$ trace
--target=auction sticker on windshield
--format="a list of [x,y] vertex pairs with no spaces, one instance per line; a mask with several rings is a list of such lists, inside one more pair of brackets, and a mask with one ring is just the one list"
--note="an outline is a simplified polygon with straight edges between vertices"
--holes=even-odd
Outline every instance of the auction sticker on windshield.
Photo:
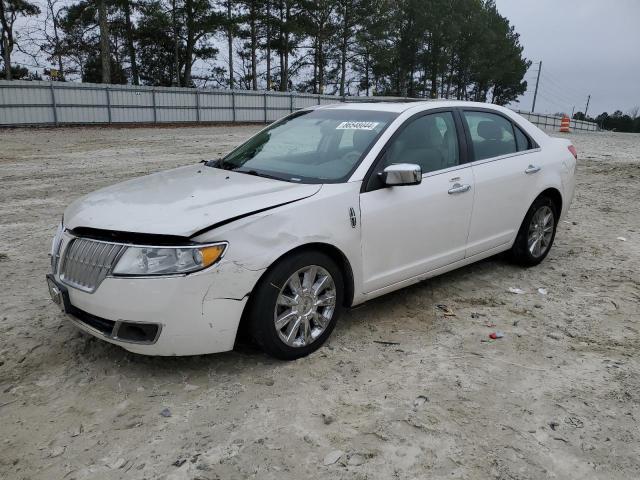
[[347,121],[339,124],[336,128],[338,130],[372,130],[380,123],[378,122],[350,121]]

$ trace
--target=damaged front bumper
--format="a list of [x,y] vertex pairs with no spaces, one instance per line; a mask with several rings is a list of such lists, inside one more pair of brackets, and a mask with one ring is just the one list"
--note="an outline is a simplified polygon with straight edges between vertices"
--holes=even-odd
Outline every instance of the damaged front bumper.
[[211,268],[195,274],[169,277],[143,278],[106,277],[94,293],[65,286],[57,275],[47,274],[47,282],[53,301],[60,306],[75,326],[92,335],[136,353],[151,355],[194,355],[227,351],[233,348],[240,319],[250,293],[262,272],[245,268],[233,262],[223,261]]

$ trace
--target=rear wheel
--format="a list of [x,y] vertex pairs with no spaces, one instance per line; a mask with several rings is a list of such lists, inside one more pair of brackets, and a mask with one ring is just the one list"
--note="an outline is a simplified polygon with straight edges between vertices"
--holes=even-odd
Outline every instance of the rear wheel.
[[257,343],[269,354],[277,358],[290,360],[305,356],[319,348],[330,335],[338,319],[343,299],[343,279],[340,269],[330,257],[320,252],[298,252],[278,262],[260,281],[250,307],[249,317],[251,332]]
[[547,255],[554,241],[557,225],[557,220],[559,215],[555,203],[549,198],[545,196],[541,196],[534,201],[527,213],[520,228],[517,236],[511,251],[511,257],[517,263],[526,266],[533,266],[539,264]]

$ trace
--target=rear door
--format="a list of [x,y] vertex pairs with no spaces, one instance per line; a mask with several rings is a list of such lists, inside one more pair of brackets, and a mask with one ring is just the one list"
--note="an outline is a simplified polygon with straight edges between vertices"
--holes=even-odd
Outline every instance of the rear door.
[[507,246],[515,237],[526,212],[538,188],[538,177],[541,167],[540,150],[532,139],[508,118],[494,111],[486,110],[465,110],[461,113],[470,149],[475,187],[474,209],[470,227],[466,256],[468,257],[494,248]]
[[[368,293],[439,268],[464,258],[469,224],[473,203],[473,180],[471,167],[464,163],[466,150],[463,139],[459,138],[460,122],[452,111],[429,112],[408,120],[386,145],[360,195],[364,291]],[[419,164],[423,172],[422,183],[417,185],[385,187],[378,178],[378,173],[393,163]]]

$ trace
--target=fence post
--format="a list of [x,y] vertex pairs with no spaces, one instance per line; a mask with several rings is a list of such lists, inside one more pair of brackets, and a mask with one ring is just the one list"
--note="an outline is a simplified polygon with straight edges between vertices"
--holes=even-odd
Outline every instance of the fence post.
[[267,94],[265,90],[264,97],[264,122],[265,124],[268,123],[267,108]]
[[290,113],[293,113],[294,109],[294,96],[293,92],[290,92]]
[[235,123],[236,121],[236,104],[235,91],[232,90],[231,92],[232,108],[232,122]]
[[55,94],[54,83],[52,80],[50,83],[51,98],[53,111],[54,122],[55,126],[58,126],[57,104],[56,101]]
[[201,118],[199,117],[201,116],[200,111],[200,98],[198,89],[196,88],[195,92],[196,100],[196,122],[199,123]]
[[112,122],[111,100],[110,95],[110,91],[108,85],[105,85],[105,89],[107,105],[108,121],[109,124],[113,123]]
[[318,93],[317,100],[317,104],[320,105],[321,105],[321,98],[319,94]]
[[152,94],[153,114],[153,119],[154,123],[157,123],[157,117],[156,98],[156,93],[155,88],[152,88]]

